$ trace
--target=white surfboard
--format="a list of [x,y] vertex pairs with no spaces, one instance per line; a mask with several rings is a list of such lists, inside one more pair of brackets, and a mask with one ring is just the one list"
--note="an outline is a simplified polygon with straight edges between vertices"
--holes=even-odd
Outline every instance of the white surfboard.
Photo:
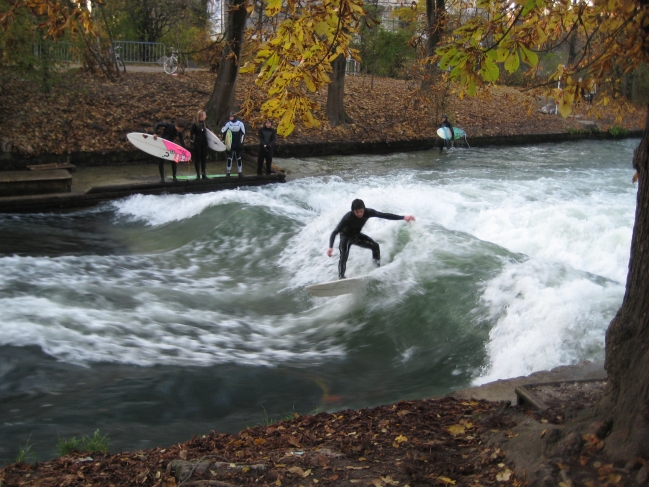
[[[441,138],[445,140],[451,140],[451,133],[449,127],[440,127],[437,131],[437,135]],[[455,126],[453,129],[454,133],[454,139],[457,140],[466,136],[466,134],[464,130]]]
[[213,150],[217,152],[221,152],[227,150],[225,145],[211,130],[207,129],[206,130],[208,146],[211,150]]
[[154,140],[153,135],[144,133],[139,133],[135,132],[127,134],[128,140],[137,148],[153,156],[173,161],[177,163],[184,162],[188,163],[191,159],[191,155],[190,151],[173,142],[158,137]]
[[354,278],[344,279],[322,283],[310,285],[305,288],[307,292],[315,296],[322,297],[336,296],[350,293],[362,290],[367,282],[367,278],[363,277],[359,278]]

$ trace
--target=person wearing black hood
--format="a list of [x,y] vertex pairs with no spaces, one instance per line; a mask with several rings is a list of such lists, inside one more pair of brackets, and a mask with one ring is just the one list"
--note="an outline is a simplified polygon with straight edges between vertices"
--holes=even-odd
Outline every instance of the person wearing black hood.
[[363,227],[369,218],[375,217],[390,220],[405,220],[406,222],[415,221],[415,217],[411,215],[402,216],[388,213],[382,213],[370,208],[365,208],[364,202],[359,199],[354,199],[351,206],[351,211],[344,215],[340,222],[331,234],[327,254],[330,258],[333,254],[333,247],[336,235],[340,234],[339,251],[340,249],[340,258],[338,267],[339,275],[339,279],[345,279],[346,266],[351,246],[356,245],[363,248],[371,249],[374,263],[376,267],[380,267],[380,248],[379,244],[369,237],[361,232]]
[[[450,129],[451,137],[450,141],[452,145],[452,142],[455,138],[455,133],[453,127],[449,121],[447,115],[442,115],[442,121],[441,126],[442,128],[446,128]],[[446,143],[446,139],[442,139],[442,140],[440,144],[440,152],[444,147]]]
[[272,122],[269,120],[265,122],[265,126],[259,129],[258,136],[259,134],[259,139],[258,160],[257,175],[262,175],[262,171],[265,158],[266,161],[266,175],[271,175],[271,170],[272,162],[273,148],[276,142],[276,132],[274,128],[272,128]]
[[205,110],[199,110],[196,115],[190,129],[190,139],[193,143],[192,159],[193,157],[196,173],[196,180],[200,179],[202,173],[202,179],[207,179],[206,168],[206,163],[208,146],[206,129],[208,129],[206,121],[207,116]]
[[[154,125],[153,136],[154,140],[157,140],[159,128],[163,127],[162,138],[171,142],[175,142],[176,137],[178,140],[178,144],[182,147],[186,149],[184,135],[184,131],[186,127],[186,123],[177,119],[175,122],[159,122]],[[161,182],[165,183],[164,174],[164,159],[161,159],[159,163],[159,171],[161,179]],[[173,177],[173,181],[177,183],[177,165],[175,161],[171,161],[171,165]]]
[[243,178],[242,165],[242,153],[244,144],[245,132],[245,126],[243,122],[237,119],[235,113],[231,112],[229,116],[229,120],[223,127],[221,131],[225,139],[227,131],[230,130],[232,137],[231,146],[227,153],[227,161],[226,176],[229,177],[230,175],[233,159],[237,161],[238,176]]

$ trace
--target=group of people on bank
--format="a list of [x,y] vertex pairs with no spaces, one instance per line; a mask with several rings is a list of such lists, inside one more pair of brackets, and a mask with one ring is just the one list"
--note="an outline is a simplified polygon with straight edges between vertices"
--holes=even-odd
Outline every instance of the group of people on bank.
[[[177,143],[182,147],[191,151],[196,173],[196,179],[208,179],[207,172],[208,136],[207,116],[205,110],[199,110],[189,128],[189,137],[185,136],[189,124],[182,120],[156,123],[153,131],[155,140],[158,136],[169,141]],[[222,137],[224,141],[229,130],[231,137],[230,147],[226,151],[227,155],[226,172],[227,177],[231,176],[232,166],[236,160],[238,177],[243,177],[243,169],[242,156],[246,131],[244,123],[236,117],[235,113],[231,112],[228,120],[221,130]],[[265,162],[265,174],[271,175],[273,149],[277,141],[276,132],[272,126],[272,122],[269,120],[258,130],[259,142],[257,174],[262,176]],[[159,167],[161,182],[165,182],[164,171],[164,160],[160,158]],[[172,160],[171,165],[173,181],[177,181],[177,163]]]

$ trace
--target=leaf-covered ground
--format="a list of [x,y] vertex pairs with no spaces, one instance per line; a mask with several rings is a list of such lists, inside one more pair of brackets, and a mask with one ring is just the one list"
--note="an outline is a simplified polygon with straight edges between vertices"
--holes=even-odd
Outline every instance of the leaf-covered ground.
[[[3,127],[0,150],[18,152],[26,156],[47,153],[57,154],[80,151],[94,151],[107,152],[133,149],[124,136],[131,131],[151,131],[157,120],[192,119],[197,110],[202,108],[212,92],[215,74],[199,70],[178,77],[148,72],[127,72],[119,84],[75,70],[56,74],[51,94],[41,93],[39,81],[6,72],[0,74],[0,117]],[[444,97],[435,93],[427,99],[422,97],[415,83],[402,80],[376,78],[373,82],[367,77],[346,77],[345,108],[355,123],[346,127],[331,127],[325,120],[319,129],[298,128],[288,139],[280,139],[280,144],[349,141],[366,142],[408,140],[435,136],[442,112],[446,112],[453,124],[464,129],[470,137],[504,135],[556,133],[583,129],[578,120],[594,120],[601,130],[608,130],[612,124],[634,130],[643,128],[644,110],[615,102],[606,107],[584,105],[577,110],[578,117],[563,118],[542,113],[538,109],[543,103],[532,95],[513,88],[504,87],[489,89],[483,97],[459,99],[452,93]],[[253,77],[241,75],[236,98],[240,101],[251,90],[258,101],[262,92],[252,84]],[[250,142],[253,143],[259,121],[252,117],[249,121]],[[324,108],[326,100],[326,91],[314,95]],[[324,121],[324,113],[322,109],[315,115]]]
[[233,435],[213,432],[208,436],[193,439],[186,443],[151,450],[116,454],[79,454],[36,465],[15,464],[0,471],[2,486],[110,486],[135,485],[163,487],[201,485],[233,486],[237,485],[332,486],[356,484],[364,486],[449,485],[522,485],[503,461],[504,451],[482,444],[481,433],[494,429],[506,429],[510,425],[500,423],[494,412],[499,404],[482,401],[469,401],[446,398],[437,400],[412,401],[358,411],[351,410],[298,417],[268,426],[258,426]]

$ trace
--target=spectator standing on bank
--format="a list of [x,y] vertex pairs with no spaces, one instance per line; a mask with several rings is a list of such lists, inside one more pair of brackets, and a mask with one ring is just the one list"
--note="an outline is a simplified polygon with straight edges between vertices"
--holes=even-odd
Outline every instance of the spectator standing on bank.
[[276,142],[276,130],[272,127],[272,123],[269,119],[262,128],[260,128],[258,132],[259,138],[258,163],[257,170],[257,175],[262,175],[263,163],[264,165],[264,158],[266,162],[266,175],[270,175],[272,163],[273,149]]
[[[185,142],[184,134],[187,124],[186,122],[179,120],[169,122],[157,122],[154,127],[153,134],[154,140],[157,140],[158,135],[158,131],[161,127],[163,130],[161,136],[162,138],[171,142],[176,142],[183,148],[187,149]],[[161,182],[165,183],[164,174],[164,160],[160,158],[159,167],[159,171],[161,179]],[[177,182],[177,164],[175,161],[171,161],[172,174],[174,182]]]
[[225,141],[228,129],[231,133],[232,138],[230,148],[227,152],[227,164],[226,177],[230,176],[233,159],[236,158],[237,164],[238,176],[243,178],[242,165],[242,156],[245,134],[245,127],[243,122],[237,119],[235,113],[231,112],[229,116],[229,120],[223,127],[221,131]]

